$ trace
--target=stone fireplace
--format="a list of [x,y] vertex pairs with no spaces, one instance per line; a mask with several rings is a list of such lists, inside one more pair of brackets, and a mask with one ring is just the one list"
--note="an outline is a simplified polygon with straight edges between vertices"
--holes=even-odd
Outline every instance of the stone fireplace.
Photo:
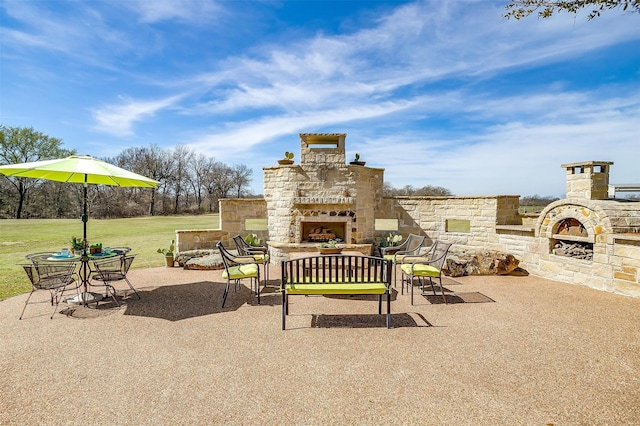
[[266,209],[269,226],[268,233],[269,246],[273,249],[272,257],[284,260],[290,251],[312,251],[322,240],[337,239],[347,248],[370,254],[374,237],[374,210],[382,198],[383,184],[383,169],[347,164],[345,149],[346,133],[328,133],[318,134],[302,133],[300,137],[300,164],[263,167]]

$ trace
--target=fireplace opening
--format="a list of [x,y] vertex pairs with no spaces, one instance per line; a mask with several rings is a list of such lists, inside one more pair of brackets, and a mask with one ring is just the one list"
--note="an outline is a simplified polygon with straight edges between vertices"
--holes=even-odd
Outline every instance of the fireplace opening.
[[325,242],[331,240],[336,240],[340,242],[345,241],[346,230],[345,232],[346,222],[301,222],[301,242],[310,242],[308,243]]

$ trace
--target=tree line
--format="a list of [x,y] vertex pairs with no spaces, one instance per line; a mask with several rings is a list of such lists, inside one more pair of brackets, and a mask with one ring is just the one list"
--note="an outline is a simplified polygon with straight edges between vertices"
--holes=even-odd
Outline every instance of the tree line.
[[[164,149],[154,145],[126,149],[113,158],[99,158],[104,161],[158,181],[160,185],[156,189],[115,187],[100,185],[88,185],[89,215],[94,218],[116,218],[148,215],[193,214],[218,211],[218,199],[230,197],[252,197],[250,186],[253,171],[245,165],[228,165],[197,153],[185,146],[178,146],[173,149]],[[72,184],[35,179],[0,176],[0,218],[76,218],[80,216],[82,203],[82,185]],[[61,158],[77,153],[73,150],[64,149],[62,139],[50,137],[31,128],[0,126],[0,164],[13,164]]]

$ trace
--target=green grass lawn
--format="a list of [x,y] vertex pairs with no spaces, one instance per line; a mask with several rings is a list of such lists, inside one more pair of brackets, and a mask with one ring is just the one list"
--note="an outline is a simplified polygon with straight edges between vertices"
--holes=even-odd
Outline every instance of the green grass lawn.
[[[83,225],[80,220],[46,219],[29,219],[25,220],[0,220],[0,300],[29,291],[31,287],[25,272],[19,264],[25,262],[25,254],[43,251],[58,251],[65,247],[70,247],[70,241],[73,236],[82,237]],[[214,215],[148,217],[104,220],[90,219],[87,223],[87,238],[90,243],[101,243],[105,246],[129,246],[138,255],[132,265],[132,269],[146,268],[164,265],[164,256],[156,252],[158,248],[168,248],[171,240],[175,238],[175,230],[206,229],[215,229],[219,227],[219,215]]]
[[546,206],[520,206],[519,209],[519,213],[522,214],[529,214],[541,212]]

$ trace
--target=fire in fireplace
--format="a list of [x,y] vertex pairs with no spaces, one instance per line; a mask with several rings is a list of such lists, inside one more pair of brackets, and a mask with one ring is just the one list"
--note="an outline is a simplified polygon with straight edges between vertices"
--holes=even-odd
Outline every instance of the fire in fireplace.
[[323,216],[307,217],[302,218],[299,224],[300,228],[300,243],[310,243],[325,242],[331,240],[335,240],[349,242],[351,237],[350,229],[352,221],[350,217],[342,216]]
[[344,222],[340,223],[339,222],[329,223],[307,222],[302,222],[302,242],[325,242],[331,240],[345,241]]

